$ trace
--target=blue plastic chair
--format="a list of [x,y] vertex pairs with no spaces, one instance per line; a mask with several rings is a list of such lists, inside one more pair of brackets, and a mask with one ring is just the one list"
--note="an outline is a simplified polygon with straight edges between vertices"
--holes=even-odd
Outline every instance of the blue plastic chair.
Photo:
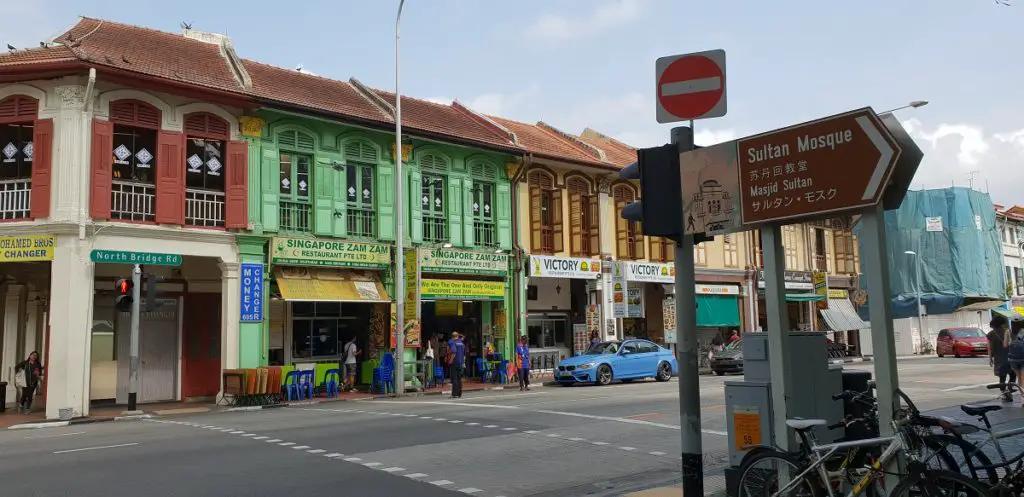
[[339,388],[341,380],[340,369],[333,368],[326,371],[324,385],[326,392],[326,398],[339,397],[340,395],[340,390]]
[[304,371],[297,371],[298,375],[297,386],[299,395],[298,396],[298,400],[312,399],[314,395],[314,382],[315,372],[312,370],[308,370]]
[[482,358],[478,357],[475,361],[475,366],[481,382],[486,383],[490,372],[488,370],[486,361]]
[[443,388],[444,382],[444,378],[445,368],[441,366],[434,366],[434,373],[433,382],[434,386],[442,386]]
[[301,390],[299,386],[299,371],[293,371],[295,370],[287,372],[285,379],[286,400],[290,401],[295,400],[301,400]]
[[500,384],[504,384],[508,383],[508,376],[507,376],[509,364],[509,360],[501,360],[500,366],[498,368],[494,373],[497,379]]

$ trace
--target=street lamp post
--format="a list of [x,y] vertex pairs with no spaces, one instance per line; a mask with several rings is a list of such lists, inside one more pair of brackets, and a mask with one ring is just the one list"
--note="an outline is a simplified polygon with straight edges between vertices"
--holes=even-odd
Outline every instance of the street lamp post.
[[878,115],[885,114],[890,114],[897,111],[906,109],[911,108],[919,108],[928,105],[929,102],[925,100],[916,100],[908,103],[908,104],[892,109],[883,112],[879,112]]
[[397,396],[404,395],[404,380],[405,302],[406,296],[405,289],[404,256],[403,163],[400,78],[400,23],[405,0],[400,0],[395,22],[395,150],[394,154],[396,169],[395,179],[396,239],[394,287],[396,311],[395,333],[396,337],[395,356],[395,391]]
[[907,250],[903,253],[914,257],[915,264],[916,280],[915,288],[916,292],[916,301],[919,326],[919,339],[920,343],[919,348],[919,353],[923,354],[926,347],[924,328],[923,307],[921,299],[922,297],[922,287],[920,259],[916,251]]

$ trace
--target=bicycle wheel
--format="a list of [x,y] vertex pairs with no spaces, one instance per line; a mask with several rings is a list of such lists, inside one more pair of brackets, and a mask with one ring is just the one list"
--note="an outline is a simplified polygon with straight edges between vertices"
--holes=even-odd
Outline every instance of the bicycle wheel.
[[999,475],[995,468],[979,469],[993,464],[988,456],[982,450],[972,443],[956,436],[945,434],[930,434],[922,437],[925,446],[932,454],[923,453],[922,458],[929,468],[955,471],[980,481],[995,485],[999,480]]
[[781,495],[777,494],[781,488],[779,475],[788,473],[790,477],[798,474],[806,468],[806,464],[793,454],[765,448],[756,450],[747,455],[741,464],[739,472],[740,476],[737,485],[736,493],[737,497],[801,497],[821,497],[823,493],[818,474],[814,472],[806,475],[804,479]]
[[887,497],[987,497],[991,495],[989,489],[984,484],[957,472],[942,470],[928,470],[919,474],[902,478]]

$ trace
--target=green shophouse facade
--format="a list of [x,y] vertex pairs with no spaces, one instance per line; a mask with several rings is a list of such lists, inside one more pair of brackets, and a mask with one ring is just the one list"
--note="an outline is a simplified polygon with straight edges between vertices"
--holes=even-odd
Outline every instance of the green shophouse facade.
[[[361,325],[370,322],[370,343],[360,340],[360,348],[387,348],[385,327],[394,306],[376,302],[364,315],[332,317],[333,304],[287,301],[278,282],[284,271],[315,272],[324,270],[321,259],[291,267],[275,264],[273,245],[287,238],[344,241],[375,253],[386,250],[393,261],[396,232],[394,134],[267,109],[242,118],[243,135],[249,144],[249,200],[250,234],[237,236],[242,263],[265,263],[263,322],[240,322],[240,366],[244,368],[279,363],[328,361],[340,359],[343,343],[329,344],[346,339]],[[479,254],[507,254],[513,247],[511,188],[506,165],[519,158],[508,154],[419,139],[411,129],[403,146],[404,169],[406,248],[420,248],[422,253],[441,253],[428,248],[443,248],[457,254],[466,250]],[[493,334],[507,349],[513,342],[509,340],[512,299],[509,273],[499,277],[492,273],[483,279],[504,281],[504,296],[459,303],[455,308],[476,309],[479,321],[493,325]],[[393,265],[385,269],[361,264],[353,256],[332,254],[331,260],[361,274],[376,274],[387,295],[380,300],[393,300],[395,294]],[[423,274],[424,278],[456,279],[473,277],[464,271],[452,271],[459,274]],[[424,325],[421,351],[426,349],[426,335],[438,331]]]

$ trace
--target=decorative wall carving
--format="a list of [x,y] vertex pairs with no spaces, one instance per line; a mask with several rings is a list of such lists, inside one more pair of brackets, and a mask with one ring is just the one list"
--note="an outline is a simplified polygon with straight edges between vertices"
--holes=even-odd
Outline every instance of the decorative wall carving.
[[85,88],[81,86],[60,86],[55,88],[55,91],[61,100],[61,108],[71,110],[80,110],[84,109],[85,97]]

